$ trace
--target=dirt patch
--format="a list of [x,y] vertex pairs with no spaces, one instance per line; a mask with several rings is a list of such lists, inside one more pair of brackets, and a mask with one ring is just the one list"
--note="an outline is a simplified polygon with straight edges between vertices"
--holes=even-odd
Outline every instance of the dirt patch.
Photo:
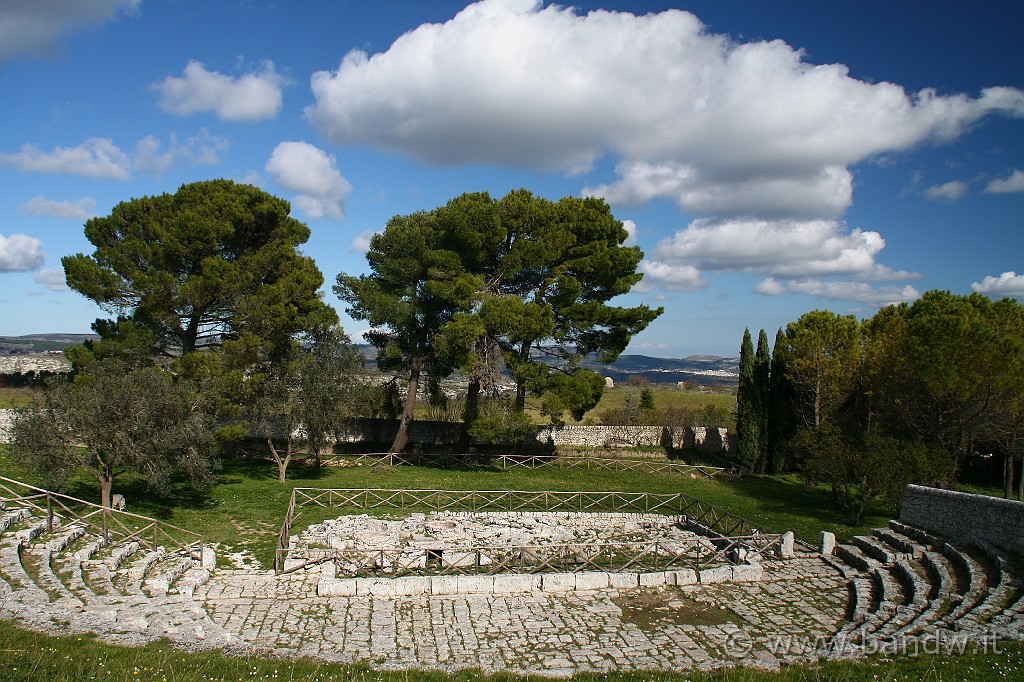
[[634,624],[642,630],[652,630],[661,625],[692,625],[696,626],[719,625],[730,623],[743,623],[743,619],[736,613],[724,607],[692,597],[678,588],[667,587],[659,589],[628,590],[613,598],[613,602],[622,610],[622,621]]

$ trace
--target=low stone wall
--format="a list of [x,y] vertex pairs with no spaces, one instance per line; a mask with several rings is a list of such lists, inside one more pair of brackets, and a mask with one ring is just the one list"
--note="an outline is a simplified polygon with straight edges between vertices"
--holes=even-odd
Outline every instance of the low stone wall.
[[967,544],[980,539],[1003,550],[1024,556],[1024,502],[913,485],[909,485],[904,492],[899,518],[901,522],[960,543]]
[[[593,426],[571,425],[560,428],[539,426],[523,440],[525,445],[550,444],[557,446],[595,447],[663,447],[677,449],[696,448],[711,452],[731,452],[730,435],[726,428],[643,426]],[[336,434],[339,442],[391,444],[397,431],[399,421],[382,419],[358,419],[350,422]],[[410,442],[436,445],[457,443],[461,434],[461,422],[414,421],[410,431]],[[14,410],[0,409],[0,443],[7,443]]]
[[612,589],[722,583],[759,582],[765,578],[761,564],[752,563],[724,566],[701,570],[685,569],[652,573],[627,572],[623,573],[597,572],[477,575],[452,575],[351,578],[336,578],[333,562],[327,562],[316,587],[318,596],[405,596],[471,594],[492,594],[496,595],[547,592],[552,593]]
[[[615,426],[571,425],[560,428],[538,426],[523,439],[525,445],[550,444],[558,446],[597,447],[665,447],[677,449],[697,448],[712,452],[726,452],[730,450],[730,436],[726,428],[645,426]],[[398,429],[398,420],[370,419],[358,419],[350,422],[337,433],[337,441],[351,443],[391,443]],[[451,422],[414,421],[410,430],[410,442],[430,444],[453,444],[458,442],[461,432],[461,423]]]

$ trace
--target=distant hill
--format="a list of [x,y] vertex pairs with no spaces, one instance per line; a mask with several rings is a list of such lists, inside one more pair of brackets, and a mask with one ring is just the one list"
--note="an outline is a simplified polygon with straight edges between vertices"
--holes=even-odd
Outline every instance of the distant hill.
[[97,334],[76,334],[54,333],[52,334],[35,334],[19,336],[0,336],[0,355],[43,353],[51,351],[61,351],[69,346],[80,344],[89,339],[99,339]]
[[[738,383],[738,358],[726,358],[710,355],[693,355],[682,359],[662,358],[640,355],[620,355],[615,363],[601,363],[594,356],[582,362],[582,366],[606,377],[610,377],[617,383],[626,381],[633,376],[642,376],[652,383],[674,383],[692,380],[704,385],[717,384],[733,385]],[[358,346],[369,364],[376,358],[376,349],[370,344],[359,344]]]
[[[662,358],[640,355],[620,355],[615,363],[601,363],[594,357],[584,360],[582,366],[606,377],[610,377],[617,383],[626,381],[633,376],[643,376],[653,383],[673,383],[692,380],[702,384],[736,384],[738,380],[738,358],[726,358],[710,355],[693,355],[682,359]],[[71,345],[79,344],[88,339],[99,338],[94,334],[63,334],[56,333],[18,336],[0,336],[0,355],[12,355],[33,354],[60,351]],[[376,349],[370,344],[359,344],[358,347],[370,364],[376,358]]]
[[738,358],[725,358],[707,355],[693,355],[683,359],[661,358],[639,355],[621,355],[614,363],[601,363],[594,359],[589,359],[581,363],[584,367],[619,382],[626,381],[632,376],[643,376],[653,383],[674,383],[691,380],[704,384],[734,384],[738,382]]

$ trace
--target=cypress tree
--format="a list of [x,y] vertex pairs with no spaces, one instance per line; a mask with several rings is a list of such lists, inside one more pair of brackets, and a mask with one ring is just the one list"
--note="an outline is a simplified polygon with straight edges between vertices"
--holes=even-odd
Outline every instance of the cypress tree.
[[788,443],[795,432],[796,420],[793,411],[796,407],[793,388],[787,373],[787,341],[784,331],[780,328],[777,333],[771,359],[769,381],[769,396],[767,413],[768,425],[767,437],[768,469],[770,473],[783,473],[789,470],[790,464],[787,453]]
[[757,393],[754,377],[754,349],[748,327],[744,332],[740,349],[739,366],[739,382],[737,390],[737,411],[736,422],[738,446],[737,454],[740,465],[752,470],[756,464],[760,447],[758,438]]
[[755,412],[758,450],[755,469],[759,473],[764,473],[768,466],[768,442],[770,386],[770,354],[766,332],[762,327],[759,333],[753,365],[753,381],[755,393]]

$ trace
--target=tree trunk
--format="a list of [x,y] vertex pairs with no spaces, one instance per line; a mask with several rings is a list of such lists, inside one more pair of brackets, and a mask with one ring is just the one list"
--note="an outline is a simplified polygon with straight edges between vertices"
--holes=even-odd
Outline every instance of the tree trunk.
[[1005,499],[1013,499],[1014,483],[1014,456],[1007,452],[1004,456],[1003,478],[1004,496]]
[[462,430],[460,435],[459,448],[462,452],[468,452],[471,440],[469,429],[477,419],[479,415],[479,396],[481,388],[481,382],[479,377],[475,377],[468,383],[465,405]]
[[[525,402],[526,392],[525,379],[516,377],[516,387],[515,410],[520,413],[525,412]],[[529,361],[529,352],[530,346],[524,343],[519,352],[520,361],[524,364]]]
[[402,453],[408,441],[409,432],[413,419],[417,392],[421,369],[421,358],[417,356],[411,359],[410,366],[410,375],[407,394],[397,433],[389,451],[391,455]]
[[272,438],[268,436],[267,441],[268,447],[278,467],[278,481],[283,484],[286,480],[286,471],[289,464],[291,456],[291,438],[287,440],[285,455],[283,458],[272,443]]
[[109,472],[105,472],[97,477],[101,488],[101,505],[106,508],[111,508],[112,475]]
[[1024,456],[1022,456],[1021,461],[1021,470],[1018,479],[1017,496],[1020,501],[1024,502]]

